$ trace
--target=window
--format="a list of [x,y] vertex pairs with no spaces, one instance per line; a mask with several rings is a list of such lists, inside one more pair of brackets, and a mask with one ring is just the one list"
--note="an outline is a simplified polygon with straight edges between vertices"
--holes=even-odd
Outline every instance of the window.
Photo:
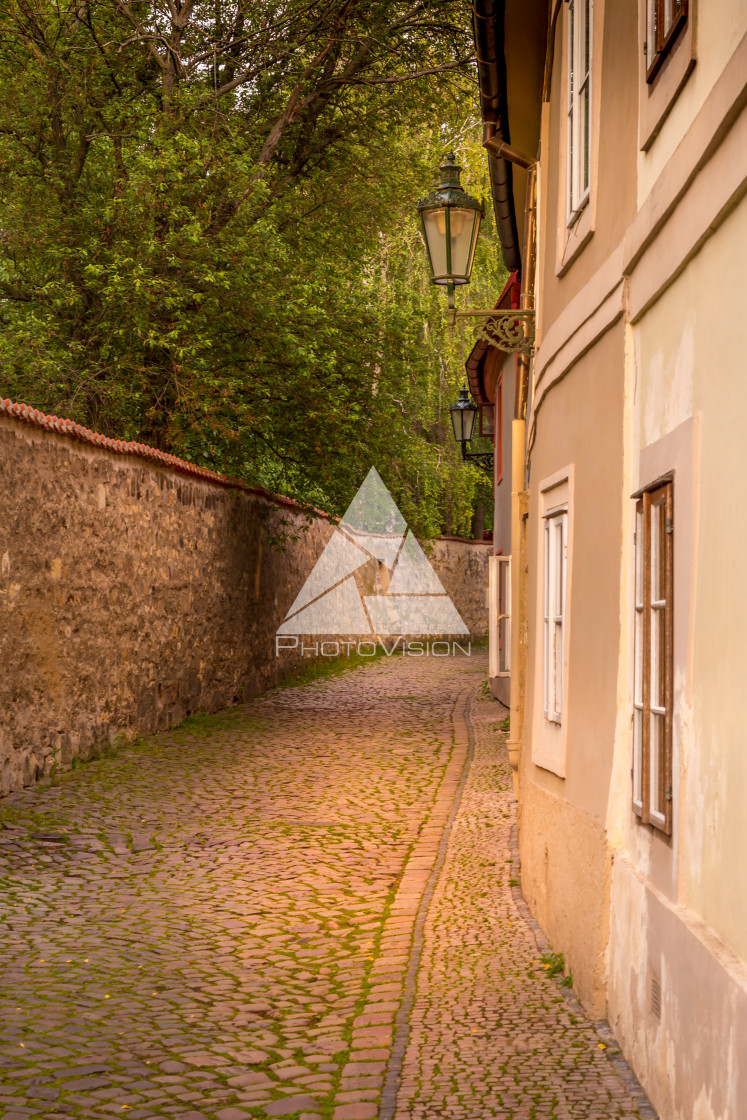
[[687,22],[688,14],[688,0],[647,0],[647,36],[644,48],[646,56],[646,81],[650,84],[654,79],[675,40]]
[[591,93],[591,41],[592,0],[567,0],[568,8],[567,20],[568,36],[567,64],[568,68],[567,89],[567,197],[568,225],[573,224],[589,196],[590,177]]
[[480,437],[493,437],[495,433],[495,406],[491,404],[483,404],[479,406],[479,424],[478,433]]
[[672,826],[672,715],[673,667],[673,483],[668,481],[644,492],[637,500],[635,542],[636,552],[635,575],[634,691],[633,738],[633,809],[642,820],[670,835]]
[[544,717],[552,723],[561,724],[562,716],[564,647],[564,621],[566,590],[567,542],[567,507],[549,512],[544,519],[544,617],[543,640],[544,676]]
[[[477,430],[478,437],[490,439],[494,447],[495,474],[494,479],[495,486],[503,480],[503,371],[499,369],[495,382],[494,397],[494,403],[486,403],[479,406]],[[505,355],[491,347],[492,354],[498,355],[498,361],[502,360]]]
[[490,622],[490,676],[510,677],[511,629],[511,556],[497,555],[490,557],[489,570],[489,593],[491,617]]
[[575,467],[571,462],[540,481],[537,516],[531,536],[534,542],[534,570],[537,575],[536,589],[532,587],[532,596],[536,595],[536,609],[532,612],[535,625],[530,640],[534,661],[533,716],[533,731],[531,739],[531,759],[534,764],[562,778],[566,777],[569,722],[569,698],[572,679],[571,641],[572,631],[574,505],[573,501]]

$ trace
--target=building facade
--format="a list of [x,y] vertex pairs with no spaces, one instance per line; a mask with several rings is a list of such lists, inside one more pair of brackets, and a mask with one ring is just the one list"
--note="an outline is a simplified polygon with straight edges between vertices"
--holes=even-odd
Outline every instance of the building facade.
[[[536,237],[510,266],[535,309],[536,335],[524,409],[515,409],[510,549],[512,556],[511,751],[518,779],[523,894],[556,951],[563,953],[577,993],[593,1016],[606,1018],[663,1120],[738,1120],[747,1112],[747,880],[739,871],[746,834],[747,756],[741,719],[742,674],[747,672],[747,602],[743,591],[747,512],[740,490],[747,472],[747,386],[743,373],[747,334],[747,299],[743,274],[747,239],[747,0],[555,0],[537,7],[477,1],[475,27],[495,207],[511,205],[515,217],[498,224],[510,257],[535,207]],[[506,192],[505,167],[535,159],[536,201],[526,201],[518,181]],[[469,383],[477,400],[482,389],[474,375]]]

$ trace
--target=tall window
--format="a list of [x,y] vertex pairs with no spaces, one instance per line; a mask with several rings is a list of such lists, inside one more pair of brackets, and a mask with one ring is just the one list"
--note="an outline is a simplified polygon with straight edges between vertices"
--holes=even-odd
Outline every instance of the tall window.
[[511,557],[502,554],[489,557],[490,646],[489,651],[490,668],[489,673],[490,677],[510,677],[511,627]]
[[568,8],[567,25],[568,29],[567,142],[567,180],[568,224],[572,224],[589,196],[590,182],[591,83],[591,44],[592,0],[567,0]]
[[635,638],[633,773],[633,808],[642,821],[670,834],[672,821],[673,569],[673,484],[667,482],[641,494],[636,509]]
[[547,514],[544,519],[544,632],[543,639],[544,661],[544,715],[549,721],[560,724],[562,719],[564,644],[564,622],[566,591],[567,547],[567,509],[560,509]]
[[674,42],[687,22],[688,14],[688,0],[647,0],[647,37],[645,47],[646,55],[647,83],[652,82]]

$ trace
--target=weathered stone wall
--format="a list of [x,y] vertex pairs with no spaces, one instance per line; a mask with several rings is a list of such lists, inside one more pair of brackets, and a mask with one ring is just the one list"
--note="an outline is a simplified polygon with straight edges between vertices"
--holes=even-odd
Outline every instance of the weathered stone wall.
[[[281,664],[274,658],[273,635],[287,608],[284,588],[300,586],[332,528],[320,518],[283,554],[269,548],[265,538],[281,518],[302,525],[298,512],[274,506],[261,496],[180,475],[168,469],[95,448],[0,417],[0,458],[3,479],[0,524],[0,756],[4,794],[101,742],[167,728],[197,709],[213,710],[258,692],[278,679]],[[281,662],[286,673],[293,663],[290,654]]]
[[488,633],[488,559],[492,552],[492,542],[471,541],[454,538],[442,538],[435,541],[429,558],[445,589],[459,611],[473,638],[486,638]]
[[[262,692],[300,664],[301,650],[275,657],[274,634],[333,530],[321,515],[309,527],[299,510],[258,493],[192,477],[130,455],[120,455],[0,414],[0,794],[15,790],[120,736],[128,738],[173,726],[195,710],[212,711]],[[480,603],[488,579],[478,560],[490,550],[461,541],[437,543],[434,566],[470,628],[484,633],[487,617]],[[283,527],[297,537],[281,552],[267,542]]]

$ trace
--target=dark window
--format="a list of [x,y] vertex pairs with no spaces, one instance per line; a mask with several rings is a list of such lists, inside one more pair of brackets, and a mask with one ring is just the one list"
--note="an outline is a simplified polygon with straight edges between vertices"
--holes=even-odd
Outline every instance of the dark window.
[[654,79],[672,46],[687,22],[688,14],[688,0],[647,0],[647,38],[645,46],[647,69],[647,82],[651,83]]

